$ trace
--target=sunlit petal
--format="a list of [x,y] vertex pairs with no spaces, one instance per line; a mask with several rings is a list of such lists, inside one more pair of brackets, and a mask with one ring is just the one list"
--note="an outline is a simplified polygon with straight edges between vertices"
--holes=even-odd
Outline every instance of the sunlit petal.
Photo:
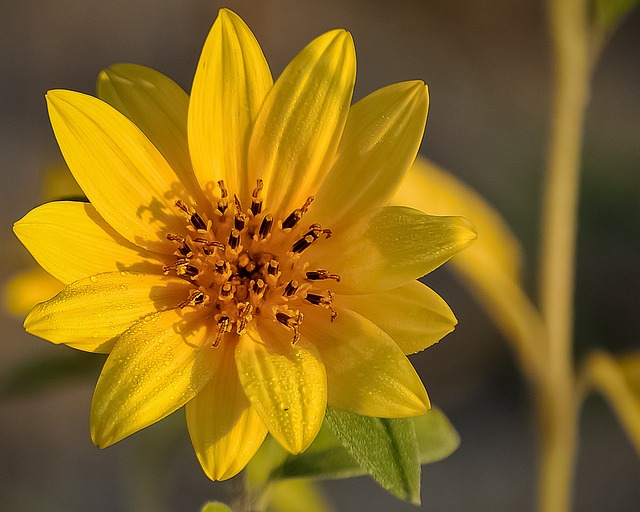
[[435,292],[420,282],[414,281],[399,288],[383,292],[360,295],[341,295],[336,298],[336,306],[355,311],[374,323],[388,334],[395,341],[405,354],[410,354],[421,351],[437,342],[453,330],[457,322],[456,318],[447,303]]
[[247,152],[250,130],[265,97],[273,83],[270,71],[261,49],[252,32],[236,14],[226,9],[222,9],[205,43],[194,79],[189,107],[188,125],[189,129],[189,147],[194,168],[201,187],[205,190],[215,186],[218,180],[224,180],[225,185],[242,197],[246,197]]
[[223,343],[218,349],[221,353],[221,363],[212,379],[198,394],[195,398],[186,404],[186,417],[190,435],[196,454],[206,474],[213,480],[224,480],[232,477],[244,468],[260,446],[267,432],[266,427],[247,398],[239,380],[235,362],[234,345],[230,343]]
[[264,179],[264,195],[273,212],[283,212],[299,206],[322,180],[333,162],[346,120],[353,92],[356,64],[353,42],[350,34],[342,30],[334,30],[319,37],[302,50],[285,69],[272,88],[256,121],[249,147],[249,160],[250,184],[257,179]]
[[169,310],[148,316],[125,332],[118,340],[103,369],[94,392],[91,413],[91,436],[97,446],[106,447],[167,416],[193,398],[209,381],[216,371],[219,361],[219,352],[214,349],[208,336],[207,327],[197,315],[193,318],[183,317],[181,310]]
[[61,343],[86,351],[108,353],[112,348],[115,338],[145,316],[154,312],[178,307],[180,303],[186,300],[193,285],[187,281],[173,277],[122,272],[114,272],[92,276],[70,284],[54,297],[38,305],[30,312],[25,321],[25,327],[28,332],[57,344]]
[[63,283],[68,284],[88,276],[100,273],[126,270],[150,273],[161,273],[162,262],[168,261],[165,255],[144,251],[121,236],[99,216],[92,205],[88,203],[59,201],[46,204],[34,209],[14,224],[14,232],[36,260],[45,270]]
[[420,378],[404,354],[396,344],[387,334],[365,318],[350,310],[339,310],[337,317],[329,329],[321,317],[308,315],[302,327],[302,336],[313,343],[319,351],[326,368],[328,381],[328,404],[334,407],[363,415],[377,417],[403,417],[422,414],[429,408],[429,399]]
[[460,217],[439,217],[428,215],[414,209],[402,207],[386,207],[375,211],[317,246],[317,250],[310,249],[310,259],[316,266],[315,259],[342,277],[341,281],[331,285],[337,293],[370,293],[399,287],[432,271],[475,240],[476,234],[468,221]]
[[428,104],[428,91],[423,82],[413,81],[394,84],[378,90],[356,103],[350,110],[343,136],[339,146],[337,160],[321,185],[310,213],[312,219],[333,228],[341,221],[349,223],[371,209],[385,205],[415,158],[421,142],[427,116]]
[[93,205],[103,218],[126,239],[142,247],[161,252],[174,250],[164,235],[167,231],[178,232],[184,228],[182,217],[177,215],[175,203],[177,198],[188,199],[187,192],[172,169],[158,150],[132,122],[108,104],[90,96],[72,91],[58,90],[47,93],[50,119],[60,148],[73,175]]
[[314,347],[303,342],[292,344],[287,332],[283,328],[281,333],[273,330],[278,328],[261,327],[260,332],[249,328],[241,337],[236,350],[236,358],[240,380],[248,397],[270,432],[283,447],[294,454],[304,451],[314,439],[322,424],[326,405],[326,376],[325,369]]
[[198,198],[200,190],[192,170],[187,141],[187,120],[189,97],[185,91],[172,80],[161,73],[145,66],[130,64],[118,64],[100,72],[97,84],[98,97],[111,105],[134,122],[147,137],[159,150],[193,196]]

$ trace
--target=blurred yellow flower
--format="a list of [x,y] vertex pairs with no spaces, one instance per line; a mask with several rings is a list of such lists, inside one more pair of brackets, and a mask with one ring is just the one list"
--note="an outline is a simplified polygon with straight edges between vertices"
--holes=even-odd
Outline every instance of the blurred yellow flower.
[[25,321],[26,330],[40,337],[86,351],[110,353],[96,387],[91,410],[91,435],[97,446],[106,447],[184,407],[193,446],[206,474],[213,479],[227,479],[243,469],[268,432],[292,454],[306,450],[320,429],[327,405],[364,415],[380,417],[405,417],[424,413],[430,405],[425,389],[405,354],[424,349],[452,330],[456,321],[446,303],[431,290],[415,280],[442,264],[476,237],[468,222],[461,217],[435,217],[407,207],[385,206],[415,157],[424,132],[429,94],[421,81],[404,82],[380,89],[351,106],[356,62],[351,34],[337,29],[318,37],[295,57],[275,83],[256,39],[238,15],[222,9],[204,45],[190,96],[166,76],[142,66],[117,65],[100,74],[97,98],[61,89],[47,94],[51,123],[65,160],[90,202],[51,202],[35,209],[15,224],[14,231],[44,269],[67,286],[56,297],[34,308]]

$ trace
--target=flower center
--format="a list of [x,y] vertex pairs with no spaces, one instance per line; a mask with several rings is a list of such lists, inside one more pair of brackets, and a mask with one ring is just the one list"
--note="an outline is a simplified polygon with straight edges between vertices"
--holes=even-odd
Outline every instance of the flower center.
[[322,281],[331,280],[340,281],[340,276],[323,269],[309,269],[309,263],[301,260],[303,252],[317,241],[331,236],[332,232],[316,223],[301,229],[300,222],[314,200],[313,195],[284,219],[275,219],[273,215],[264,211],[261,193],[263,182],[259,179],[252,193],[250,206],[244,209],[238,197],[234,195],[232,204],[222,179],[218,184],[220,192],[212,218],[179,200],[175,206],[187,216],[187,236],[170,233],[165,236],[176,244],[176,263],[162,267],[165,274],[171,273],[193,282],[195,286],[186,300],[179,304],[180,309],[188,306],[210,308],[218,329],[214,347],[219,344],[225,333],[242,334],[249,323],[257,316],[268,317],[293,333],[292,343],[296,343],[300,336],[300,329],[306,308],[322,308],[329,311],[331,321],[338,315],[332,305],[333,293],[319,285]]

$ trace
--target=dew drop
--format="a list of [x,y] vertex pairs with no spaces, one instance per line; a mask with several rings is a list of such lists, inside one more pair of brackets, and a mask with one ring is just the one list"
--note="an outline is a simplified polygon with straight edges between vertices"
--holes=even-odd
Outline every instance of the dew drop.
[[98,277],[95,275],[91,276],[90,275],[90,280],[91,282],[96,283],[98,281]]

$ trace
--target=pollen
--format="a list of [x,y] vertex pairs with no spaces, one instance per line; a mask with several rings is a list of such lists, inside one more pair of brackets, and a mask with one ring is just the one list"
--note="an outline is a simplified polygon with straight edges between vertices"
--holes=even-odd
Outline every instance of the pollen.
[[207,308],[217,334],[211,344],[217,348],[227,334],[242,335],[252,320],[270,321],[291,333],[293,345],[301,338],[300,330],[305,314],[328,311],[327,319],[333,321],[337,315],[333,302],[333,293],[324,286],[331,281],[340,282],[340,276],[325,269],[310,270],[303,253],[311,246],[331,236],[332,232],[318,224],[305,225],[303,219],[315,198],[311,195],[302,205],[283,218],[278,218],[268,211],[262,196],[263,181],[258,179],[250,197],[250,204],[245,208],[236,194],[232,201],[223,180],[217,182],[218,195],[212,199],[212,219],[194,205],[178,200],[175,204],[177,211],[185,217],[185,233],[167,233],[166,238],[175,244],[175,263],[163,266],[163,273],[178,276],[193,283],[193,288],[186,299],[179,304],[180,308]]

